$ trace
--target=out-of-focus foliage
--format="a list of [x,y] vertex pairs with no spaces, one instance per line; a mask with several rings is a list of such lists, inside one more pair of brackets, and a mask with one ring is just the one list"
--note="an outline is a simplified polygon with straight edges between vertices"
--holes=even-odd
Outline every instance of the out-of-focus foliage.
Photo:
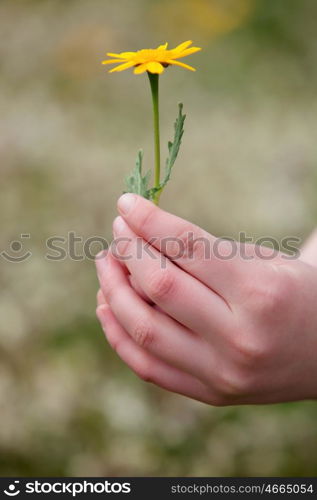
[[[190,37],[204,50],[195,57],[196,74],[170,68],[161,78],[163,145],[168,141],[176,103],[182,100],[188,116],[181,155],[162,200],[163,207],[199,224],[218,235],[236,237],[241,230],[252,236],[306,236],[316,223],[317,154],[316,147],[317,87],[316,0],[115,0],[2,0],[0,4],[0,102],[1,248],[16,257],[24,253],[16,246],[10,249],[10,242],[17,239],[34,255],[20,264],[7,263],[1,256],[0,329],[0,475],[266,475],[316,475],[317,406],[313,402],[262,407],[212,408],[162,391],[137,380],[108,348],[94,316],[96,284],[92,255],[100,249],[100,244],[90,244],[88,239],[97,235],[110,239],[116,199],[123,189],[122,178],[132,169],[137,148],[145,145],[145,169],[152,163],[150,100],[147,78],[128,74],[108,75],[100,63],[106,52],[157,45],[168,40],[172,45]],[[45,241],[54,235],[68,240],[58,244],[67,252],[62,260],[47,260]],[[31,238],[20,239],[21,233],[30,233]],[[72,244],[73,236],[83,239]]]

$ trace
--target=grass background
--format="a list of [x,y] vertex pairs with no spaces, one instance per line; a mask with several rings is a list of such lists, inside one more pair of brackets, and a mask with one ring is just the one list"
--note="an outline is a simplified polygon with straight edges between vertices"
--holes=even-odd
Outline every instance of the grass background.
[[[178,101],[183,101],[187,117],[183,147],[170,184],[162,198],[164,208],[201,225],[218,236],[237,237],[241,230],[253,237],[270,236],[280,240],[286,236],[306,237],[316,224],[317,155],[316,128],[317,41],[315,24],[317,3],[312,0],[119,0],[1,0],[0,9],[0,109],[1,249],[17,256],[23,253],[10,250],[10,241],[20,240],[20,233],[30,233],[30,239],[21,240],[33,257],[19,264],[10,264],[0,257],[0,475],[317,475],[317,404],[310,402],[259,407],[213,408],[168,393],[139,381],[114,355],[106,343],[95,318],[95,296],[97,285],[92,258],[83,258],[83,242],[76,243],[75,256],[56,261],[45,259],[45,240],[53,235],[67,239],[70,231],[84,240],[97,235],[110,240],[116,200],[123,187],[123,177],[132,169],[137,148],[144,147],[146,165],[152,165],[151,108],[147,78],[127,73],[108,75],[100,63],[107,51],[137,50],[169,41],[172,46],[189,38],[204,50],[190,59],[198,71],[193,74],[177,68],[168,69],[161,79],[161,114],[163,146],[171,136]],[[100,245],[91,245],[91,254],[99,251]]]

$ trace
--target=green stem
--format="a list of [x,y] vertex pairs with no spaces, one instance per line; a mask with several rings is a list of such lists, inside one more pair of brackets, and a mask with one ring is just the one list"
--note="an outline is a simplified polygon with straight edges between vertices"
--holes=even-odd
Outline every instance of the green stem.
[[[154,183],[154,187],[159,187],[160,183],[160,139],[159,116],[159,75],[148,72],[151,89],[153,109],[154,138],[154,152],[155,160]],[[153,201],[157,206],[159,202],[160,192],[157,192],[154,197]]]

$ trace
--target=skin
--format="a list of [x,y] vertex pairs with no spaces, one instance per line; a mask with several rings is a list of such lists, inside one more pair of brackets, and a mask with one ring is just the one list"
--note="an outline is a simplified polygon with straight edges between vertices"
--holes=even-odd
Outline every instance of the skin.
[[[97,315],[110,345],[124,362],[142,379],[166,389],[209,404],[218,406],[248,404],[261,404],[317,398],[317,231],[312,235],[302,250],[300,258],[292,259],[277,251],[272,258],[272,249],[235,243],[236,254],[232,256],[233,243],[223,240],[219,243],[215,237],[189,222],[164,211],[138,195],[124,194],[118,201],[119,216],[115,220],[113,226],[115,241],[108,253],[100,253],[96,259],[99,282]],[[206,246],[214,250],[206,255]]]

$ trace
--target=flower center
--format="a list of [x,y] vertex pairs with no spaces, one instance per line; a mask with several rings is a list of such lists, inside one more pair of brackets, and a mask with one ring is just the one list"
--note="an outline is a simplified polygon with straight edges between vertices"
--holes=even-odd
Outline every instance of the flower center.
[[167,51],[166,50],[150,49],[144,49],[137,52],[134,59],[136,64],[140,64],[153,61],[160,62],[165,62],[168,57]]

